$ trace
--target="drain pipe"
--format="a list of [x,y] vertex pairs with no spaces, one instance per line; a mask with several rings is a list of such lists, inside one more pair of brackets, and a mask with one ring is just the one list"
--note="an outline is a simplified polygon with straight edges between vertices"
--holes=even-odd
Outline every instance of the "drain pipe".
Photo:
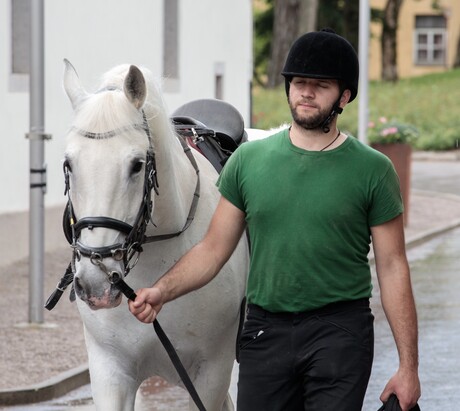
[[44,198],[46,191],[46,165],[44,161],[44,141],[50,139],[50,135],[44,133],[44,23],[44,0],[35,0],[30,2],[30,83],[29,88],[30,92],[29,133],[25,135],[29,140],[30,172],[29,224],[29,323],[40,324],[44,322]]

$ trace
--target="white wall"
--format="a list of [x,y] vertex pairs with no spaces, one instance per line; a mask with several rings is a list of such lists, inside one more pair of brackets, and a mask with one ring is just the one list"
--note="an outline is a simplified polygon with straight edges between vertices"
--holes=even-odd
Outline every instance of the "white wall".
[[[47,166],[47,193],[45,197],[45,204],[51,215],[64,204],[62,166],[65,132],[71,121],[71,107],[62,88],[63,58],[68,58],[76,68],[87,91],[95,91],[101,75],[116,64],[129,63],[146,66],[158,77],[162,76],[163,15],[163,0],[55,0],[45,2],[45,132],[53,135],[52,140],[45,142],[45,159]],[[252,9],[250,0],[179,0],[179,44],[180,78],[176,92],[165,83],[165,97],[170,113],[179,106],[193,99],[215,97],[215,67],[224,69],[223,99],[234,105],[241,113],[249,127],[250,103],[250,81],[252,74]],[[12,241],[10,235],[4,224],[16,217],[22,221],[26,218],[29,205],[29,143],[24,136],[29,127],[29,98],[26,86],[22,92],[10,90],[11,77],[10,72],[11,57],[10,42],[10,0],[0,1],[0,111],[0,173],[1,177],[0,204],[0,215],[3,225],[0,237],[0,244]],[[55,233],[46,232],[47,238],[55,238]],[[60,220],[54,226],[60,226]]]

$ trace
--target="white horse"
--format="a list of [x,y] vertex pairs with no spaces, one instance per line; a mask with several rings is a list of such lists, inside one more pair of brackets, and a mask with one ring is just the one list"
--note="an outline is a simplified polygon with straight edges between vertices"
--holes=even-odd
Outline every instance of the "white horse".
[[[92,95],[84,90],[72,65],[66,60],[64,87],[73,107],[75,118],[68,134],[64,165],[69,191],[69,215],[72,219],[69,229],[74,248],[74,283],[78,307],[83,321],[88,354],[93,398],[98,410],[133,410],[138,387],[148,377],[157,375],[176,385],[182,385],[178,375],[152,327],[139,322],[130,314],[125,300],[111,278],[113,274],[123,277],[127,265],[132,268],[126,281],[134,290],[151,285],[189,249],[203,237],[219,197],[215,184],[217,173],[207,160],[194,149],[193,154],[199,169],[198,173],[187,156],[172,126],[159,91],[148,71],[131,66],[119,66],[105,74],[100,89]],[[247,240],[243,237],[233,256],[214,280],[203,288],[166,305],[157,317],[174,346],[207,410],[232,410],[233,406],[228,390],[235,357],[235,345],[239,320],[240,305],[244,295],[248,266]],[[137,265],[139,234],[129,231],[133,226],[140,232],[143,228],[141,218],[153,210],[152,223],[147,226],[147,237],[181,232],[190,213],[195,216],[191,224],[181,235],[144,245]],[[156,177],[159,184],[157,196],[154,191],[145,202],[145,179],[150,180],[150,188],[156,188]],[[198,204],[194,202],[197,186],[197,174],[200,179]],[[152,164],[157,167],[144,172]],[[196,408],[190,399],[190,409]]]

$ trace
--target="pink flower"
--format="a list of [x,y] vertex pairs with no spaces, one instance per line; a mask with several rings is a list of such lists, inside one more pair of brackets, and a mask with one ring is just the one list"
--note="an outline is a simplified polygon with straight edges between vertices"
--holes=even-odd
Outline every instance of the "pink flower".
[[398,128],[396,127],[390,127],[382,130],[381,133],[382,136],[386,136],[398,133]]

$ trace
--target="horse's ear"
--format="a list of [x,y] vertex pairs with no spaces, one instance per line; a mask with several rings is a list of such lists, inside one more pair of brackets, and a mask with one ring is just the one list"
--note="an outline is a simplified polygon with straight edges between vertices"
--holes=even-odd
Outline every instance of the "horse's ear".
[[135,65],[131,65],[128,73],[124,81],[123,89],[126,96],[131,103],[138,109],[142,107],[145,101],[146,97],[146,86],[145,79],[141,71]]
[[83,88],[80,81],[76,71],[72,64],[66,59],[64,59],[65,66],[64,79],[64,88],[71,102],[72,106],[74,110],[77,108],[81,101],[87,97],[87,92]]

